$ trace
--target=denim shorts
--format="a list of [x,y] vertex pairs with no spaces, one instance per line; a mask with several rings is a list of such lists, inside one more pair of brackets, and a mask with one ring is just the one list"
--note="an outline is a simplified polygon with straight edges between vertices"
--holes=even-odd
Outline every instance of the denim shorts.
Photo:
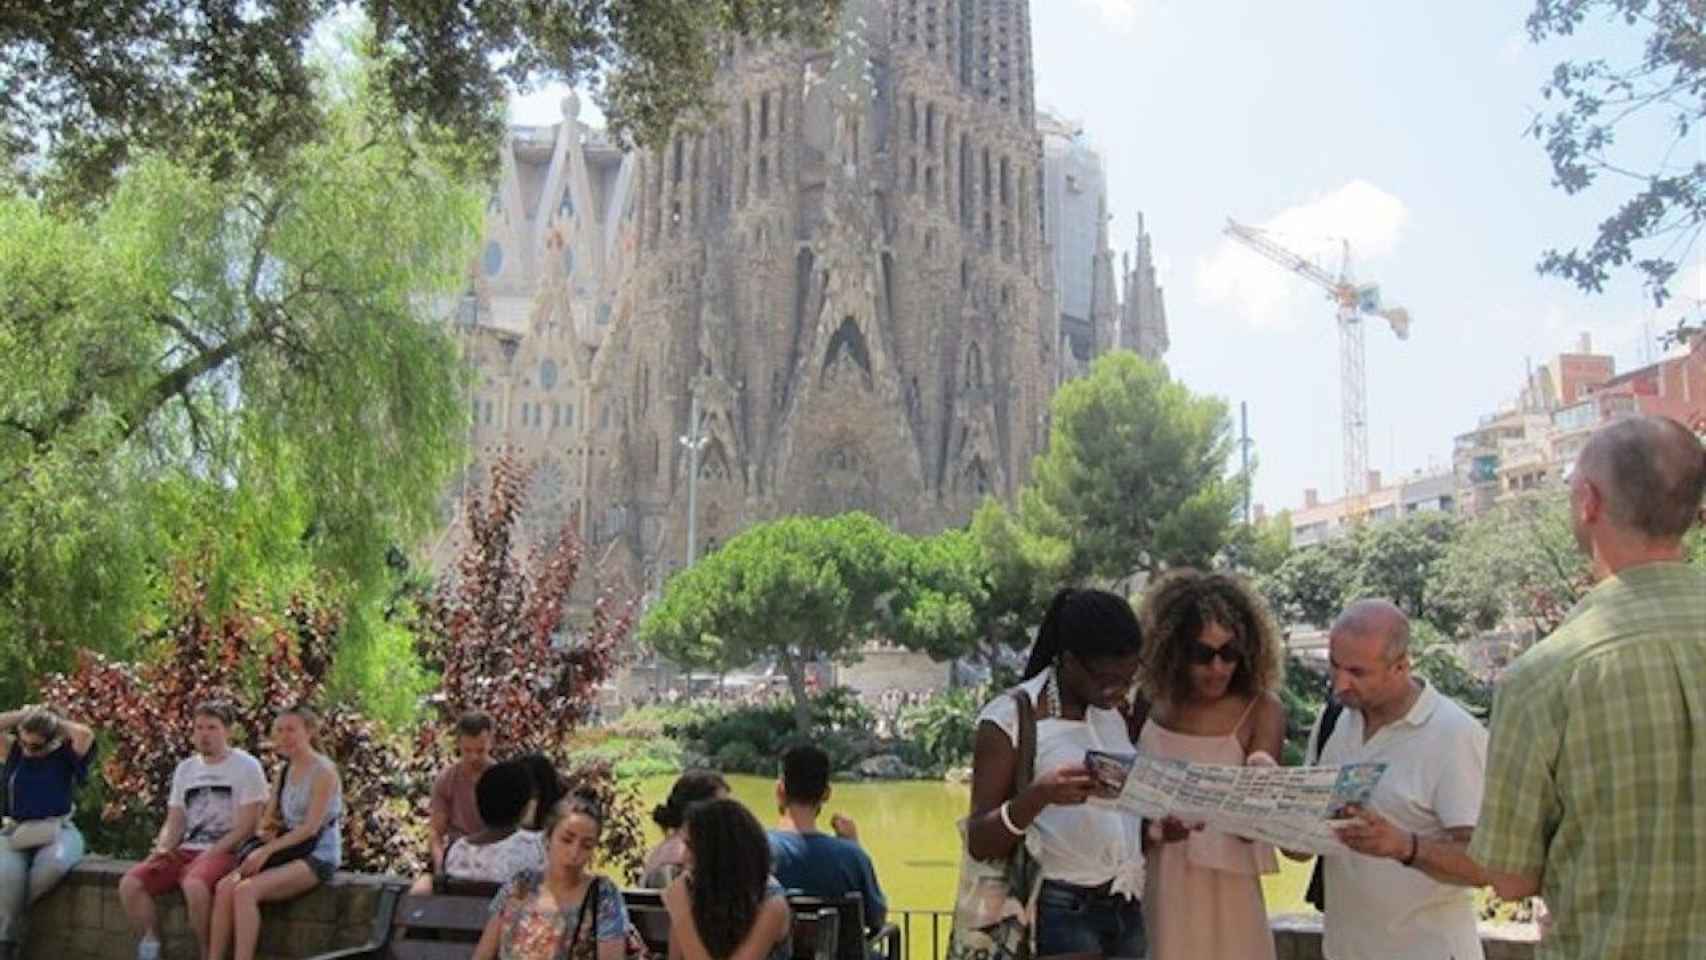
[[1099,954],[1105,957],[1140,958],[1147,954],[1147,944],[1140,901],[1109,893],[1111,883],[1093,887],[1084,887],[1045,879],[1038,894],[1036,916],[1036,954],[1040,957],[1065,954]]
[[307,865],[318,881],[322,884],[329,882],[338,870],[338,865],[311,855],[303,857],[303,862]]

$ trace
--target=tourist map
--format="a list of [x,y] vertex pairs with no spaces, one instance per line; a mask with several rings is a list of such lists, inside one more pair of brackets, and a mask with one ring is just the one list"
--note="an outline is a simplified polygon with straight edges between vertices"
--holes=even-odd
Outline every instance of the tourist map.
[[1150,819],[1172,816],[1188,823],[1203,822],[1209,829],[1269,843],[1286,850],[1315,853],[1343,853],[1346,849],[1336,836],[1333,823],[1348,805],[1366,804],[1387,766],[1383,763],[1290,767],[1208,765],[1163,759],[1141,754],[1118,754],[1090,750],[1085,761],[1102,786],[1097,802],[1112,803],[1135,815]]

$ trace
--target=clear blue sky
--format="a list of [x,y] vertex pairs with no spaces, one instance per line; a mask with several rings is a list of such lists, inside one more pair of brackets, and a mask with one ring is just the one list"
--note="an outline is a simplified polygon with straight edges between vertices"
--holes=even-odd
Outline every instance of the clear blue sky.
[[[1173,374],[1195,390],[1248,403],[1259,466],[1255,498],[1273,509],[1299,506],[1305,486],[1333,496],[1342,488],[1337,343],[1331,308],[1314,289],[1226,242],[1220,231],[1226,217],[1279,226],[1304,253],[1327,255],[1330,235],[1352,238],[1358,279],[1380,282],[1387,302],[1405,305],[1415,319],[1410,341],[1399,344],[1384,326],[1370,326],[1368,340],[1370,465],[1390,475],[1449,463],[1452,437],[1516,396],[1529,357],[1537,364],[1573,346],[1583,331],[1624,370],[1644,359],[1644,328],[1663,330],[1683,307],[1653,311],[1633,278],[1622,278],[1600,296],[1587,296],[1532,269],[1542,248],[1587,243],[1610,198],[1571,199],[1551,187],[1544,151],[1523,135],[1553,63],[1574,50],[1609,55],[1631,52],[1630,36],[1616,28],[1592,28],[1576,42],[1531,47],[1524,32],[1525,0],[1469,0],[1408,4],[1329,0],[1032,0],[1038,103],[1079,122],[1106,157],[1116,246],[1130,247],[1141,210],[1156,244],[1167,292]],[[547,91],[514,104],[519,122],[554,123],[559,93]],[[1697,251],[1676,289],[1679,305],[1705,295]]]

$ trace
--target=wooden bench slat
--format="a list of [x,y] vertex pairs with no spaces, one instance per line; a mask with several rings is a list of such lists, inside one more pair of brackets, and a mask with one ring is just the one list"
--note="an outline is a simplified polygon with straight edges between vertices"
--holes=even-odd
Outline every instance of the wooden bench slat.
[[390,957],[394,960],[468,960],[473,954],[473,946],[465,943],[452,943],[428,941],[404,941],[393,943],[390,948]]
[[459,931],[482,931],[489,918],[489,901],[484,899],[436,895],[412,895],[404,897],[398,905],[395,923],[399,927]]

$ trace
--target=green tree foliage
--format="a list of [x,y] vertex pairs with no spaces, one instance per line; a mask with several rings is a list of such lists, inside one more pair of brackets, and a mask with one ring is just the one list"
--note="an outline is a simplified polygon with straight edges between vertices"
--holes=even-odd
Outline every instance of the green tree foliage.
[[1274,574],[1292,553],[1291,511],[1283,511],[1260,521],[1235,526],[1228,535],[1219,560],[1224,566],[1257,577]]
[[1559,492],[1531,496],[1504,504],[1468,522],[1433,573],[1433,591],[1441,604],[1460,611],[1462,626],[1485,630],[1513,621],[1527,625],[1542,636],[1552,631],[1591,586],[1590,565],[1578,548],[1571,528],[1567,496]]
[[1065,582],[1071,550],[1065,541],[1033,532],[996,500],[988,498],[978,510],[969,527],[922,538],[898,537],[905,554],[902,579],[888,599],[883,633],[894,642],[940,659],[973,657],[993,665],[1003,652],[1025,648],[1054,591]]
[[1698,0],[1536,0],[1526,23],[1532,42],[1571,37],[1586,24],[1609,24],[1630,35],[1636,56],[1607,58],[1588,54],[1558,63],[1541,92],[1554,107],[1536,117],[1529,132],[1544,145],[1552,166],[1554,185],[1573,196],[1597,187],[1598,196],[1619,196],[1618,208],[1601,222],[1588,246],[1544,252],[1539,271],[1568,279],[1584,290],[1599,292],[1613,270],[1634,266],[1655,304],[1664,304],[1678,264],[1686,262],[1706,222],[1706,163],[1700,162],[1697,128],[1706,114],[1706,21]]
[[818,661],[838,661],[857,656],[859,646],[876,633],[881,621],[879,602],[901,580],[906,549],[888,527],[862,512],[827,518],[791,516],[751,527],[708,556],[674,575],[665,585],[662,597],[641,618],[639,641],[680,663],[737,666],[772,657],[789,681],[798,731],[808,732],[811,720],[806,677],[807,664]]
[[1355,582],[1356,568],[1355,542],[1349,537],[1294,550],[1271,574],[1257,578],[1257,585],[1283,620],[1306,623],[1325,629],[1343,608]]
[[[1074,574],[1116,579],[1180,564],[1207,566],[1221,548],[1241,496],[1240,482],[1226,475],[1232,445],[1230,417],[1222,400],[1197,396],[1170,378],[1165,368],[1127,351],[1114,351],[1097,358],[1088,375],[1065,384],[1055,395],[1049,449],[1034,462],[1032,487],[1026,491],[1021,510],[1028,520],[1051,515],[1071,533]],[[1034,523],[1031,529],[1058,535],[1048,524]]]
[[994,693],[986,687],[958,687],[940,692],[922,704],[908,707],[901,713],[900,726],[901,735],[915,745],[935,769],[943,770],[970,765],[976,736],[976,719],[984,703]]
[[139,153],[164,150],[219,179],[288,161],[297,146],[320,139],[333,119],[316,95],[315,34],[337,22],[366,21],[360,52],[378,65],[376,80],[385,111],[435,145],[452,147],[466,167],[490,168],[502,135],[507,91],[549,81],[590,86],[615,130],[655,144],[679,121],[698,114],[730,33],[761,39],[787,35],[821,35],[839,6],[838,0],[581,0],[571,3],[356,0],[297,0],[237,7],[194,0],[115,0],[100,4],[8,4],[0,17],[0,160],[26,159],[31,170],[48,171],[70,199],[100,196]]
[[1453,632],[1460,618],[1455,609],[1436,603],[1430,593],[1431,581],[1458,532],[1458,521],[1454,515],[1437,512],[1415,513],[1391,522],[1369,524],[1358,529],[1352,540],[1355,558],[1354,576],[1347,599],[1363,596],[1384,597],[1394,602],[1413,619],[1434,622],[1447,632]]
[[1427,620],[1450,634],[1467,618],[1456,596],[1439,594],[1438,577],[1463,524],[1453,514],[1417,513],[1392,521],[1366,524],[1328,542],[1293,551],[1270,573],[1257,579],[1260,587],[1283,616],[1325,628],[1349,602],[1362,597],[1381,597],[1394,601],[1412,620]]
[[296,583],[305,567],[329,575],[354,613],[345,632],[358,639],[385,581],[388,544],[416,542],[436,522],[438,493],[462,454],[461,369],[454,340],[429,305],[452,290],[470,259],[482,198],[432,162],[400,128],[372,128],[363,121],[371,92],[358,80],[322,103],[321,138],[298,148],[270,174],[214,178],[157,154],[138,154],[113,193],[85,218],[64,218],[23,195],[0,195],[0,436],[0,632],[13,641],[1,652],[0,675],[14,679],[68,666],[75,645],[122,653],[160,595],[163,572],[177,559],[193,559],[216,605],[233,584]]

